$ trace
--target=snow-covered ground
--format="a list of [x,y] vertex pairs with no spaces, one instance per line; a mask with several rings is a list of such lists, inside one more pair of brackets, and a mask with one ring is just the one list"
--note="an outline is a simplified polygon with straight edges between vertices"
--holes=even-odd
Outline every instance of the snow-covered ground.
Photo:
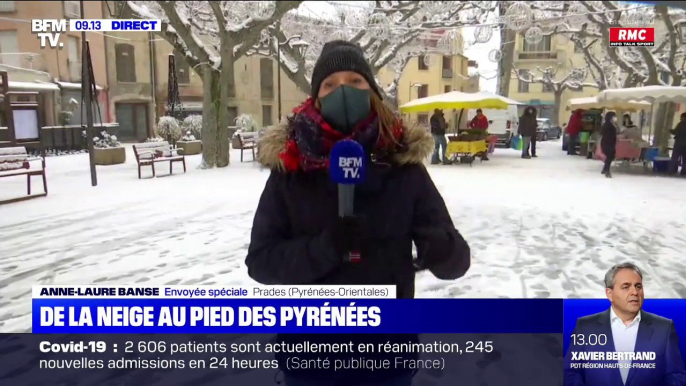
[[[472,165],[428,166],[450,210],[456,225],[473,248],[472,268],[464,278],[453,282],[437,280],[428,274],[418,275],[417,292],[419,297],[604,297],[602,279],[609,266],[622,261],[635,261],[645,272],[645,290],[648,297],[686,297],[686,179],[616,174],[613,180],[600,176],[601,163],[577,157],[568,157],[561,151],[559,140],[539,144],[539,159],[523,160],[515,150],[497,149],[490,161]],[[0,206],[0,333],[30,330],[30,289],[35,284],[252,284],[244,265],[254,211],[269,172],[250,162],[239,163],[239,152],[232,151],[232,165],[226,169],[196,170],[201,156],[188,157],[188,173],[153,179],[138,181],[134,158],[129,147],[126,164],[98,168],[98,187],[91,187],[87,153],[47,158],[49,197]],[[25,193],[25,178],[17,177],[0,179],[0,200],[19,196]],[[33,188],[40,191],[38,178]]]

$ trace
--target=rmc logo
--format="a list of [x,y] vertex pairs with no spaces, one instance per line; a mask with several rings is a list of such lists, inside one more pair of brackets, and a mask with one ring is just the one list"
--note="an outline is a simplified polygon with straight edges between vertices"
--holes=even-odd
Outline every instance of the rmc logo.
[[610,28],[609,38],[610,38],[609,44],[611,47],[624,46],[634,47],[645,46],[654,46],[654,37],[655,35],[654,28]]
[[345,178],[358,178],[360,175],[360,169],[362,166],[362,157],[340,157],[339,160],[339,167],[343,170]]

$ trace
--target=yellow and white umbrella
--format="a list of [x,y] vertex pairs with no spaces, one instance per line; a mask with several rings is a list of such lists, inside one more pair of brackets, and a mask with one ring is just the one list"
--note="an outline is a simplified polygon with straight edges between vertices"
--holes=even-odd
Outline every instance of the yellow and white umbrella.
[[505,97],[487,92],[467,93],[457,91],[453,91],[443,94],[417,99],[400,106],[400,111],[406,113],[430,111],[436,109],[507,109],[509,105],[520,105],[521,103]]

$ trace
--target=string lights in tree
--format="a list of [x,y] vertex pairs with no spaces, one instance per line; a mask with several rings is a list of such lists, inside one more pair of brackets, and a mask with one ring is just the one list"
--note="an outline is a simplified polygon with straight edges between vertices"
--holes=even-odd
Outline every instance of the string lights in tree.
[[368,22],[368,30],[371,36],[378,39],[387,37],[391,29],[391,22],[387,16],[381,13],[375,13],[370,16]]
[[493,62],[495,63],[500,61],[502,56],[502,54],[500,50],[498,49],[493,49],[489,52],[488,57],[489,61]]
[[493,28],[490,26],[480,26],[474,29],[474,42],[482,44],[490,41],[493,35]]
[[449,10],[452,2],[446,1],[423,1],[424,9],[427,13],[427,14],[431,16],[445,12]]
[[518,32],[523,31],[529,28],[532,24],[533,16],[531,7],[527,3],[523,2],[516,2],[507,9],[506,14],[506,18],[505,23],[507,28]]
[[540,27],[534,26],[533,26],[526,31],[525,35],[525,39],[527,43],[531,45],[535,45],[542,41],[543,37],[543,32]]

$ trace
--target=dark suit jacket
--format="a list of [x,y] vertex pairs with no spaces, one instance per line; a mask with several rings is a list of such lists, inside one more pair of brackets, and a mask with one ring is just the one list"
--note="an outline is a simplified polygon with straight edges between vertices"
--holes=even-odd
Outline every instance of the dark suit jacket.
[[679,340],[672,320],[643,311],[641,311],[641,319],[638,330],[635,348],[635,352],[656,352],[656,361],[644,363],[655,363],[655,369],[644,369],[631,368],[628,375],[626,385],[623,384],[619,368],[609,369],[572,369],[570,365],[572,351],[583,351],[587,352],[604,351],[615,351],[612,333],[610,315],[610,309],[604,312],[584,317],[578,319],[574,334],[583,334],[588,341],[588,336],[592,334],[604,334],[608,337],[606,346],[575,345],[571,342],[565,359],[564,386],[686,386],[686,369],[678,346]]

